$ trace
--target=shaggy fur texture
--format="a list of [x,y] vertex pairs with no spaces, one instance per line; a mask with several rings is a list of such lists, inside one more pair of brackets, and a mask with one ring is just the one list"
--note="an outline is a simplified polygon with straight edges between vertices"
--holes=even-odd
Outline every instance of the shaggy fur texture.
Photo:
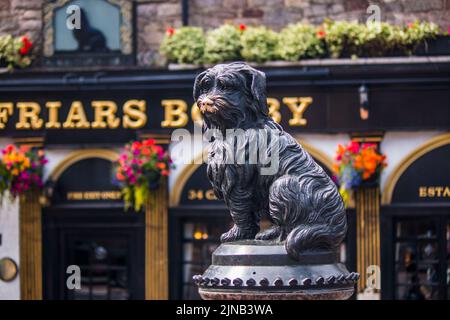
[[[197,75],[194,87],[194,97],[203,115],[205,133],[209,136],[210,144],[207,172],[217,197],[224,200],[229,209],[235,225],[220,237],[222,242],[250,239],[285,241],[286,250],[292,258],[297,259],[301,253],[313,250],[333,250],[339,246],[346,233],[346,217],[342,199],[335,185],[324,171],[301,146],[267,114],[265,74],[243,63],[219,64]],[[270,139],[264,151],[268,157],[276,150],[274,143],[278,144],[279,168],[273,176],[260,174],[264,164],[248,162],[237,164],[232,161],[233,152],[242,151],[246,156],[247,160],[250,154],[248,143],[262,138],[264,130],[257,129],[266,129],[276,133],[279,139]],[[220,135],[225,135],[227,129],[241,129],[241,140],[217,138]],[[259,223],[263,214],[268,214],[274,224],[270,229],[260,232]]]

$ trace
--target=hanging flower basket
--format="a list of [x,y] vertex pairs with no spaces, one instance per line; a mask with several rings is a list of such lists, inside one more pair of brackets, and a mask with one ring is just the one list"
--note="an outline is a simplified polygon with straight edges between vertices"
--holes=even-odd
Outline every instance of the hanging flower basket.
[[13,145],[9,145],[1,151],[0,172],[0,198],[2,198],[8,191],[12,201],[13,199],[31,190],[37,190],[41,191],[44,187],[43,182],[43,170],[47,160],[44,155],[44,151],[24,146],[19,148]]
[[162,147],[155,144],[154,139],[146,139],[148,140],[130,142],[125,147],[119,158],[115,167],[114,181],[113,182],[121,188],[126,209],[127,210],[132,207],[136,211],[140,211],[145,203],[149,198],[151,192],[159,187],[160,181],[162,176],[169,176],[172,165],[172,161],[168,153],[164,151]]
[[358,188],[371,187],[376,187],[379,185],[379,181],[382,170],[387,166],[385,155],[379,153],[377,144],[371,143],[360,143],[352,141],[346,146],[338,145],[338,149],[335,158],[335,162],[333,168],[337,182],[340,187],[339,191],[344,200],[344,202],[347,206],[350,198],[350,192]]

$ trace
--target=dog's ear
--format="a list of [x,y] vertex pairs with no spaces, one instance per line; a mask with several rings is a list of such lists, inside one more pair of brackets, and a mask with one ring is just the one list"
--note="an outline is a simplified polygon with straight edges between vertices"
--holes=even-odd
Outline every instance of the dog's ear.
[[207,73],[207,70],[197,75],[197,76],[194,83],[193,92],[193,96],[195,101],[197,101],[197,100],[200,95],[200,83],[203,78],[204,78]]
[[247,76],[249,85],[249,89],[252,95],[253,100],[250,106],[255,114],[258,115],[268,116],[268,109],[266,95],[266,78],[264,73],[253,68],[247,65],[246,64],[243,70]]

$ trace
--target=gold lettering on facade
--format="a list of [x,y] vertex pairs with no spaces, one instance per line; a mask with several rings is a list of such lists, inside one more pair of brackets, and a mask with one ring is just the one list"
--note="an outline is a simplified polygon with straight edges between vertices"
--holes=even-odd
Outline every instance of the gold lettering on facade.
[[[92,123],[86,114],[90,114],[81,101],[72,101],[67,113],[62,101],[45,101],[45,107],[48,111],[48,117],[47,122],[40,118],[41,106],[36,102],[0,102],[0,129],[5,129],[7,123],[15,112],[14,107],[18,109],[18,119],[14,126],[18,129],[58,129],[62,128],[69,129],[85,129],[89,128],[110,129],[120,128],[121,122],[123,128],[136,129],[144,127],[148,123],[147,104],[146,100],[131,99],[124,102],[122,109],[123,117],[118,117],[120,110],[116,102],[108,100],[94,100],[90,102],[94,118]],[[195,124],[201,125],[203,121],[201,113],[195,102],[189,112],[186,101],[179,99],[163,99],[160,104],[164,109],[164,117],[161,122],[161,128],[176,128],[185,127],[191,118]],[[307,124],[304,114],[313,100],[311,97],[286,97],[281,100],[292,112],[292,117],[289,121],[289,126],[303,126]],[[275,122],[280,123],[282,119],[282,108],[280,99],[268,97],[267,102],[269,114]]]
[[66,128],[72,128],[85,129],[90,127],[90,123],[87,120],[85,112],[82,103],[79,101],[74,101],[72,104],[65,122],[63,123],[63,127]]
[[116,200],[121,199],[121,192],[119,191],[81,191],[79,192],[68,192],[66,196],[68,200],[74,200],[78,201],[83,200]]
[[217,198],[214,193],[213,189],[204,190],[200,189],[189,189],[188,192],[187,198],[192,201],[193,200],[204,200],[202,199],[211,200],[217,200]]
[[293,116],[289,121],[289,125],[294,126],[305,126],[307,123],[307,121],[303,116],[304,113],[313,100],[312,97],[287,97],[283,98],[283,103],[285,103],[289,108],[293,115]]
[[136,129],[141,128],[146,124],[147,120],[147,116],[145,112],[146,110],[146,100],[127,100],[123,106],[123,114],[124,112],[123,121],[123,127],[126,128]]
[[418,191],[420,199],[421,198],[446,198],[450,197],[450,187],[448,186],[420,186]]
[[281,113],[279,112],[280,108],[280,103],[277,99],[273,98],[267,98],[267,103],[269,110],[269,114],[275,122],[280,123],[281,121]]
[[192,121],[196,124],[200,126],[203,124],[203,120],[200,109],[199,108],[196,102],[192,106],[191,111],[191,115]]
[[50,102],[46,102],[46,107],[49,111],[49,116],[48,121],[45,125],[45,128],[50,129],[57,129],[61,127],[61,122],[60,124],[59,119],[58,112],[62,105],[60,101],[48,101]]
[[39,113],[40,115],[41,108],[39,104],[35,102],[18,102],[16,106],[19,110],[19,122],[15,124],[17,129],[40,129],[43,124],[43,120],[39,118]]
[[181,100],[173,99],[175,100],[162,100],[161,103],[165,110],[165,115],[164,119],[161,123],[161,126],[164,127],[176,128],[183,127],[188,123],[188,116],[186,112],[187,110],[187,105],[185,101]]
[[91,105],[95,110],[95,119],[92,123],[92,128],[99,129],[107,128],[114,129],[119,127],[120,123],[120,119],[116,117],[117,108],[117,104],[112,101],[92,101]]
[[10,115],[11,116],[13,113],[13,103],[11,102],[0,102],[0,129],[4,129],[8,121]]

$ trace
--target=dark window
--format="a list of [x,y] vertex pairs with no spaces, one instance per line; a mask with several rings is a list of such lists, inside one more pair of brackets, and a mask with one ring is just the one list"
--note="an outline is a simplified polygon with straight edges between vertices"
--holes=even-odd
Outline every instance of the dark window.
[[182,251],[183,256],[182,261],[182,299],[200,299],[198,292],[198,288],[192,283],[192,276],[198,274],[202,274],[208,267],[211,263],[211,258],[213,251],[217,248],[220,243],[220,236],[222,233],[227,231],[230,226],[226,223],[218,223],[217,221],[197,222],[188,221],[183,224]]
[[395,299],[418,300],[424,300],[445,299],[448,297],[449,277],[449,251],[450,247],[449,232],[449,221],[442,217],[411,217],[397,218],[394,223],[394,234],[395,244],[394,249],[395,295]]

